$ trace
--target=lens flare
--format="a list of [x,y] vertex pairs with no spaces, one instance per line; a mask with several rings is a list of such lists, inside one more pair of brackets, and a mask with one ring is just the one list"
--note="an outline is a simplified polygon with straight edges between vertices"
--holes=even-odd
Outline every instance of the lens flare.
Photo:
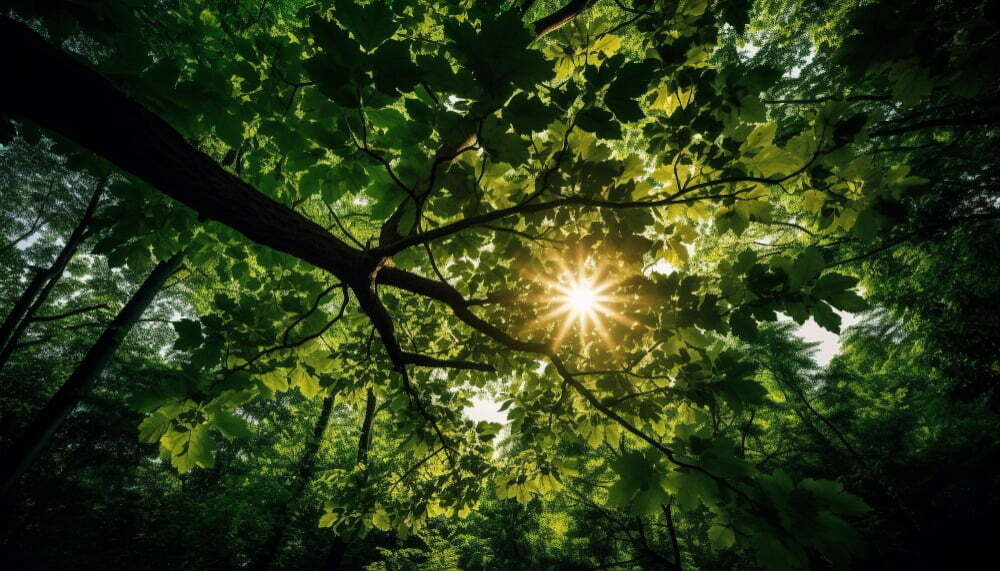
[[546,323],[561,320],[553,342],[558,347],[574,329],[582,342],[590,333],[596,331],[609,347],[614,347],[604,323],[604,318],[624,320],[612,307],[621,301],[610,293],[617,283],[602,278],[599,271],[592,274],[574,273],[566,268],[560,280],[545,280],[553,293],[544,300],[553,305],[552,309],[540,317],[539,322]]

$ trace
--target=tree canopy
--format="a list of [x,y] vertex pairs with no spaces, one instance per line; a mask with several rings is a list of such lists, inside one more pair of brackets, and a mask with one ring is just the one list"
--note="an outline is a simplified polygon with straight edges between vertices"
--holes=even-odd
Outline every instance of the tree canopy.
[[[953,565],[960,552],[996,556],[985,533],[996,505],[1000,363],[997,121],[1000,116],[1000,14],[996,2],[749,0],[366,0],[14,1],[0,15],[0,45],[10,61],[0,96],[1,264],[0,377],[4,558],[24,568],[100,567],[293,568],[801,568]],[[840,354],[822,359],[798,333],[806,323],[840,336]],[[469,413],[474,399],[497,405],[488,420]]]

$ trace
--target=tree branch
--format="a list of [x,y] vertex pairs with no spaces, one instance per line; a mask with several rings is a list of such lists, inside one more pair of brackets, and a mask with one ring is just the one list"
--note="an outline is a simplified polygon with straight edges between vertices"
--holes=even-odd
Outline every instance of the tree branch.
[[53,321],[62,319],[83,313],[93,311],[99,309],[108,309],[107,304],[98,304],[80,308],[57,314],[38,316],[34,316],[29,320],[33,322]]

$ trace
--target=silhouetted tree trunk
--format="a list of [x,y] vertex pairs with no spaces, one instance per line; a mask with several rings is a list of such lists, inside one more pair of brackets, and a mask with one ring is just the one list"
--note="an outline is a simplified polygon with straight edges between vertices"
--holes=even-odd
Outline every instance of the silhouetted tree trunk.
[[166,281],[178,269],[184,254],[179,253],[157,265],[86,354],[67,380],[50,400],[7,453],[0,468],[0,504],[6,503],[17,479],[25,473],[50,441],[52,436],[93,385],[111,359],[124,338],[148,307]]
[[4,89],[0,89],[0,111],[20,116],[62,135],[106,158],[120,168],[135,175],[166,195],[196,211],[203,220],[215,220],[232,228],[252,241],[301,258],[344,279],[366,280],[378,262],[336,238],[321,226],[285,205],[272,199],[226,170],[212,158],[192,146],[180,133],[161,118],[121,91],[105,78],[22,24],[0,16],[0,51],[17,55],[8,59]]
[[671,542],[672,548],[675,558],[675,565],[678,570],[683,570],[682,557],[672,514],[672,503],[670,503],[661,505],[668,527],[669,535]]
[[252,568],[260,571],[268,569],[279,552],[289,525],[292,521],[294,516],[293,508],[300,498],[314,474],[317,455],[330,420],[333,406],[333,397],[329,396],[324,399],[321,412],[315,425],[311,439],[307,442],[292,489],[293,490],[288,500],[282,508],[278,521],[272,528],[271,532],[260,551]]
[[[369,286],[373,270],[382,266],[381,260],[351,247],[318,224],[285,205],[270,198],[225,169],[209,156],[193,147],[180,133],[161,118],[121,91],[105,78],[47,41],[28,27],[6,17],[0,17],[0,51],[18,56],[11,58],[4,77],[11,87],[0,90],[0,111],[20,116],[58,133],[91,150],[148,183],[161,192],[196,211],[203,220],[215,220],[235,230],[254,242],[294,256],[332,273],[355,288]],[[593,0],[572,0],[559,10],[535,23],[536,33],[540,36],[570,21],[590,6]]]
[[323,568],[328,571],[335,571],[340,570],[347,550],[348,545],[346,541],[339,536],[335,536],[332,543]]
[[81,218],[51,266],[47,269],[37,272],[16,302],[0,327],[0,369],[4,366],[17,345],[20,338],[35,312],[44,304],[56,282],[60,279],[68,263],[75,254],[79,246],[88,235],[88,230],[100,199],[105,188],[107,177],[103,177],[98,183]]
[[[359,464],[366,462],[372,439],[372,427],[376,406],[376,401],[373,391],[368,388],[366,407],[359,438],[358,453],[357,460]],[[323,569],[333,571],[340,569],[347,551],[349,544],[344,538],[338,535],[332,541]],[[362,485],[366,484],[363,480]]]

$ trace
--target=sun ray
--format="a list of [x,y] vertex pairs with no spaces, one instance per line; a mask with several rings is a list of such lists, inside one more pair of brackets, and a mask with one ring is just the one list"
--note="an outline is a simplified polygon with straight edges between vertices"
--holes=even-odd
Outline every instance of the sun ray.
[[[611,289],[618,285],[616,281],[608,279],[600,269],[588,274],[571,271],[564,262],[558,262],[558,266],[562,273],[558,279],[541,279],[549,288],[552,293],[545,300],[556,305],[537,318],[541,325],[560,320],[553,343],[557,346],[563,343],[573,330],[583,345],[589,333],[594,332],[612,350],[615,344],[603,319],[610,318],[622,323],[630,324],[634,321],[621,315],[613,306],[623,303],[626,299],[611,294]],[[585,263],[580,259],[579,263],[582,267]]]

